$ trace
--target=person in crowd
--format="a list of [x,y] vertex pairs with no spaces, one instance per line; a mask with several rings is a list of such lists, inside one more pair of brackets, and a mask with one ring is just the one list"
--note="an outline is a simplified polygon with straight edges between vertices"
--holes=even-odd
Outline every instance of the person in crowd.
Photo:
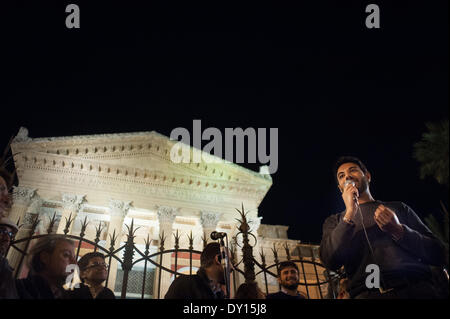
[[18,297],[16,290],[15,282],[13,278],[13,270],[10,266],[6,258],[6,254],[10,245],[14,238],[19,228],[11,221],[5,217],[0,217],[0,299],[17,299]]
[[12,205],[12,197],[9,190],[11,189],[13,181],[13,176],[4,168],[0,166],[0,217],[7,217]]
[[[164,299],[222,299],[225,297],[222,287],[225,283],[225,270],[222,264],[222,258],[219,243],[214,242],[207,245],[202,252],[200,258],[201,266],[195,275],[182,275],[178,277],[173,281],[166,294]],[[229,263],[230,270],[233,270],[231,263]],[[225,253],[229,254],[228,249]],[[230,258],[225,259],[230,260]]]
[[279,264],[278,269],[278,281],[281,287],[280,291],[275,293],[271,293],[266,296],[266,299],[306,299],[303,295],[298,292],[297,289],[299,285],[299,270],[297,266],[294,262],[290,261],[284,261]]
[[18,297],[16,291],[15,282],[13,278],[13,270],[10,266],[6,257],[6,255],[9,249],[10,245],[18,231],[18,227],[11,220],[6,217],[12,205],[12,199],[9,191],[11,187],[13,178],[11,174],[4,168],[0,166],[0,299],[15,299]]
[[82,282],[79,286],[67,291],[66,296],[67,299],[115,299],[114,293],[108,288],[103,286],[103,284],[107,278],[108,274],[108,266],[105,262],[105,258],[103,254],[99,252],[90,252],[81,257],[78,263],[80,274],[80,278]]
[[60,299],[64,297],[65,292],[63,288],[67,277],[71,273],[69,265],[75,264],[74,246],[74,242],[62,235],[48,235],[39,238],[35,244],[31,249],[29,253],[29,266],[30,270],[28,276],[23,279],[16,280],[16,285],[19,298],[24,299]]
[[[348,292],[351,298],[378,299],[405,298],[436,298],[437,294],[431,278],[430,265],[442,266],[444,261],[443,245],[423,223],[413,210],[402,202],[382,202],[373,198],[369,186],[372,181],[372,176],[362,161],[355,157],[346,156],[338,159],[335,166],[335,176],[345,207],[344,212],[329,216],[324,222],[322,239],[320,247],[320,257],[325,266],[331,270],[335,270],[343,266],[348,278]],[[402,183],[393,176],[392,182]]]

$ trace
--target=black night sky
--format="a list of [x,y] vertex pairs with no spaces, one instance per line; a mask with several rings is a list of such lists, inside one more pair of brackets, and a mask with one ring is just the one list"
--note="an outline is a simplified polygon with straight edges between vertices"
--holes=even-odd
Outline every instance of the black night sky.
[[[144,5],[140,2],[76,1],[10,1],[1,8],[1,107],[0,145],[5,145],[21,126],[27,127],[31,137],[61,136],[146,131],[154,130],[168,136],[173,128],[182,127],[192,130],[192,120],[201,119],[203,128],[279,128],[279,169],[273,176],[273,185],[259,208],[265,224],[289,225],[289,238],[319,244],[324,218],[344,208],[334,181],[332,166],[337,156],[351,154],[360,157],[373,174],[372,193],[377,200],[403,200],[422,217],[430,213],[439,214],[439,199],[448,204],[448,191],[432,179],[420,180],[418,163],[412,157],[414,144],[426,129],[425,122],[448,118],[448,2],[377,1],[381,11],[381,29],[365,28],[366,6],[375,2],[357,1],[258,2],[252,5],[219,1],[177,3],[165,1]],[[81,12],[81,29],[65,28],[65,6],[70,3],[79,4]],[[257,172],[260,164],[243,164]]]

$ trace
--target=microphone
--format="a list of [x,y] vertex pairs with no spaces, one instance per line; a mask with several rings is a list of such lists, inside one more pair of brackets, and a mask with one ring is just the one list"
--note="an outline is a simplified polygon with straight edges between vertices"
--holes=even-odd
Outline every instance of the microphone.
[[344,184],[344,188],[345,187],[350,184],[352,184],[352,186],[355,186],[355,182],[351,180],[346,180]]
[[211,239],[216,240],[223,238],[224,237],[228,235],[224,232],[220,232],[214,231],[210,234]]
[[[353,186],[355,186],[355,182],[352,180],[346,180],[344,184],[344,188],[345,187],[350,184]],[[358,202],[358,200],[356,194],[354,194],[354,200],[357,204]]]

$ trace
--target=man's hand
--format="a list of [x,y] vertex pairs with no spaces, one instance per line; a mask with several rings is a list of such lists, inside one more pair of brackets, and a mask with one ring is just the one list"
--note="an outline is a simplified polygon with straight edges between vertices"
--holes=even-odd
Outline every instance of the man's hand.
[[357,210],[357,204],[355,201],[355,197],[357,198],[359,195],[358,189],[350,183],[346,186],[345,187],[342,193],[342,197],[346,207],[346,211],[345,216],[347,219],[352,220]]
[[396,239],[400,239],[403,234],[403,227],[400,223],[397,216],[396,216],[395,212],[381,204],[380,204],[376,210],[374,214],[374,219],[378,226],[382,231],[390,234]]

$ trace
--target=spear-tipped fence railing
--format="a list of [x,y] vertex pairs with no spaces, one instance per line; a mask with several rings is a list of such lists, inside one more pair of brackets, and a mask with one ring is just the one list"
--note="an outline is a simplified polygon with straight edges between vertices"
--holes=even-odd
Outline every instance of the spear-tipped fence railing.
[[[181,275],[192,275],[198,267],[193,265],[195,259],[199,265],[201,251],[194,249],[194,237],[191,231],[187,237],[189,248],[180,248],[181,235],[178,230],[174,235],[174,246],[169,249],[165,246],[167,237],[173,234],[166,234],[162,231],[158,240],[151,240],[148,234],[144,242],[145,250],[142,252],[135,243],[136,233],[139,227],[135,227],[134,218],[127,227],[124,241],[121,230],[114,230],[107,237],[103,236],[106,240],[101,240],[104,228],[101,221],[95,228],[95,238],[91,240],[85,237],[89,223],[86,217],[81,222],[81,230],[78,236],[69,234],[74,218],[70,215],[65,221],[64,236],[77,242],[75,253],[77,257],[89,251],[100,252],[104,254],[108,264],[112,265],[113,261],[117,262],[117,269],[121,268],[123,276],[121,281],[114,286],[119,290],[115,292],[122,298],[138,297],[142,299],[149,295],[158,298],[163,298],[161,289],[162,283],[163,273],[169,273],[171,280]],[[232,276],[233,289],[235,294],[239,280],[238,274],[242,275],[247,283],[255,281],[258,275],[262,275],[262,283],[265,287],[265,292],[269,294],[269,276],[276,278],[280,261],[279,251],[275,246],[271,247],[273,264],[268,264],[269,257],[262,249],[258,252],[261,262],[254,258],[253,251],[257,243],[257,237],[251,232],[246,213],[243,206],[241,210],[237,210],[240,215],[238,231],[230,242],[231,260],[235,270]],[[315,286],[320,292],[315,294],[315,298],[323,298],[322,289],[332,280],[336,281],[336,276],[331,273],[318,261],[312,248],[309,253],[310,261],[304,257],[299,245],[293,249],[286,244],[283,247],[285,251],[286,259],[294,262],[300,265],[301,272],[300,285],[305,287],[307,296],[313,299],[310,289]],[[33,221],[26,237],[15,239],[9,248],[21,254],[17,265],[11,265],[15,268],[14,277],[19,278],[25,265],[25,261],[34,240],[54,234],[56,219],[56,212],[49,221],[47,233],[41,234],[35,232],[40,221],[37,216]],[[133,268],[143,272],[142,285],[134,283],[141,289],[139,294],[130,293],[128,287]],[[153,283],[147,286],[147,275],[149,271],[149,265],[153,265]],[[105,286],[116,274],[111,273],[112,269],[108,266],[108,274]],[[204,248],[208,244],[207,233],[200,238]],[[305,269],[306,264],[309,268],[313,267],[313,275],[307,276]],[[239,247],[242,253],[242,258],[237,260]],[[320,270],[325,275],[323,280],[319,275]],[[298,259],[292,257],[292,252],[296,252]],[[165,258],[169,258],[169,262],[164,263]],[[183,263],[179,264],[182,257]],[[150,288],[154,285],[156,289]],[[172,265],[168,267],[163,265]]]

